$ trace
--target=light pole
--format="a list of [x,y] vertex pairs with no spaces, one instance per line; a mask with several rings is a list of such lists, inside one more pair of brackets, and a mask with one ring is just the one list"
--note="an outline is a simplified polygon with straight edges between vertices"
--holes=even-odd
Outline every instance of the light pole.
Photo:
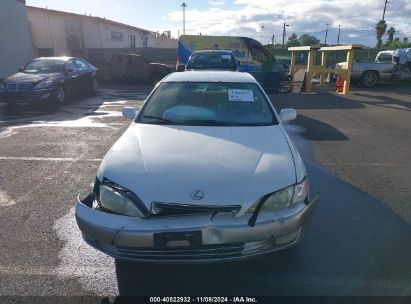
[[261,40],[262,38],[262,44],[264,44],[264,31],[263,33],[264,29],[264,25],[261,25],[261,29],[262,35],[261,33],[262,37]]
[[289,25],[284,22],[283,27],[283,39],[282,44],[283,48],[285,44],[286,28],[287,27],[291,26]]
[[187,6],[187,5],[184,1],[181,5],[182,8],[183,6],[183,35],[185,35],[185,9]]
[[339,45],[340,37],[341,25],[339,25],[338,35],[337,40],[337,45]]
[[329,26],[331,24],[327,23],[326,22],[326,27],[325,40],[324,45],[326,45],[327,41],[328,32]]

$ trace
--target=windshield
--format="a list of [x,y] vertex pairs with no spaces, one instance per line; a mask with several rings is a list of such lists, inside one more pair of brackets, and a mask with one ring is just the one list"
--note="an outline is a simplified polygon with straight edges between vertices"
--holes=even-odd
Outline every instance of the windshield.
[[187,65],[187,69],[215,69],[232,70],[236,70],[237,66],[235,58],[231,53],[211,52],[203,52],[197,53],[192,54]]
[[25,67],[23,71],[24,73],[37,74],[59,73],[63,72],[64,61],[62,60],[35,60],[30,63]]
[[168,82],[160,84],[144,106],[138,118],[138,122],[150,124],[206,125],[213,126],[256,126],[278,124],[275,116],[264,95],[258,86],[252,83],[211,83]]

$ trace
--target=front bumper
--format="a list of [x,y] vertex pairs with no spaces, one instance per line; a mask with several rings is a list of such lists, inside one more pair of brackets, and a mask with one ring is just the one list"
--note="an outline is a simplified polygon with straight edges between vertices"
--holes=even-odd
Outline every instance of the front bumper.
[[[226,213],[146,218],[137,218],[111,214],[92,208],[92,195],[83,200],[77,199],[76,210],[76,220],[86,242],[95,248],[118,259],[158,263],[202,263],[240,260],[269,253],[292,246],[300,239],[302,228],[314,210],[318,200],[318,195],[308,204],[300,203],[293,206],[270,214],[260,213],[254,227],[250,227],[248,223],[249,218],[247,214],[240,217],[236,217]],[[193,232],[201,231],[202,239],[202,246],[194,246],[155,247],[154,234],[176,232]]]
[[16,92],[4,91],[0,92],[0,101],[1,101],[12,104],[25,104],[34,102],[47,100],[54,97],[55,95],[55,90],[53,87],[52,89],[38,90],[32,90],[21,92]]

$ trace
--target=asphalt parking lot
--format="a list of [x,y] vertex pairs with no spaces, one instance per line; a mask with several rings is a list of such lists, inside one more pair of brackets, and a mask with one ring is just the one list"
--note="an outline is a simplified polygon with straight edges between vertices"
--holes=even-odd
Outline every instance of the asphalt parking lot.
[[286,128],[298,147],[306,163],[310,178],[312,192],[319,192],[321,196],[316,212],[306,230],[304,240],[293,250],[255,260],[239,263],[191,266],[163,265],[147,265],[118,262],[88,247],[82,240],[74,219],[74,204],[78,193],[87,193],[102,157],[130,123],[121,117],[121,110],[125,105],[139,107],[151,88],[136,86],[104,86],[95,97],[82,99],[58,109],[27,107],[16,110],[0,105],[0,296],[28,295],[71,296],[101,295],[106,296],[129,295],[222,295],[411,295],[411,225],[411,88],[406,86],[392,86],[384,85],[370,92],[356,87],[349,96],[336,95],[327,89],[318,89],[316,94],[270,95],[276,109],[292,107],[297,109],[300,117]]

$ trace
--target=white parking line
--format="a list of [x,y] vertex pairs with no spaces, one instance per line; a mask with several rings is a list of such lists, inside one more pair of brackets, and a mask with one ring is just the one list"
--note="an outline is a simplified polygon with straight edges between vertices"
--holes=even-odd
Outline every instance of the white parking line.
[[103,160],[100,158],[89,159],[77,158],[55,158],[35,157],[20,157],[4,156],[0,156],[0,160],[11,160],[30,161],[45,161],[64,162],[80,162],[78,161],[87,162],[100,162]]
[[0,191],[0,206],[3,207],[10,206],[15,204],[15,200],[14,202],[6,193],[1,190]]

